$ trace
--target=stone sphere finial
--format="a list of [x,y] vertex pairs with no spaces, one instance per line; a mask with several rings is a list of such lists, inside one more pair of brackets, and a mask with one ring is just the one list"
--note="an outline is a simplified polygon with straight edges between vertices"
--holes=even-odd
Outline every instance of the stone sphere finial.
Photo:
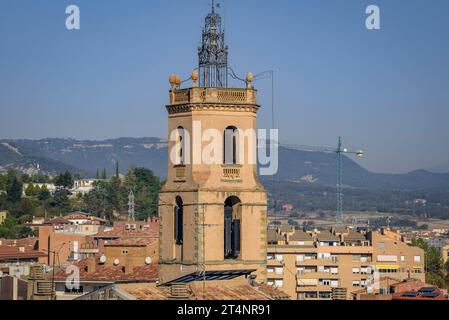
[[197,70],[194,70],[192,73],[191,77],[193,82],[193,87],[198,87],[198,84],[199,74]]
[[174,74],[170,74],[169,78],[169,82],[172,87],[176,84],[176,76]]
[[191,78],[192,76],[192,80],[196,82],[196,80],[197,82],[199,78],[199,74],[197,70],[194,70],[192,73]]
[[253,72],[248,72],[246,77],[247,85],[248,88],[252,88],[252,83],[254,79],[254,77],[252,73]]
[[177,86],[179,87],[181,83],[181,77],[178,75],[176,75],[175,78],[175,82],[176,86]]

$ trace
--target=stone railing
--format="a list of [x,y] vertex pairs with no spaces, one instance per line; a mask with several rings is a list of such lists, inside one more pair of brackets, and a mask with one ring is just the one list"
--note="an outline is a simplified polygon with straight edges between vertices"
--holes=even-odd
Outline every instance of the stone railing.
[[192,87],[194,88],[182,89],[172,89],[170,92],[170,105],[193,103],[201,103],[236,104],[246,104],[257,105],[257,101],[256,97],[257,91],[251,88],[212,88]]
[[239,180],[241,179],[240,170],[241,170],[240,166],[234,165],[236,166],[233,165],[229,166],[224,166],[222,169],[222,179],[226,181],[232,181]]

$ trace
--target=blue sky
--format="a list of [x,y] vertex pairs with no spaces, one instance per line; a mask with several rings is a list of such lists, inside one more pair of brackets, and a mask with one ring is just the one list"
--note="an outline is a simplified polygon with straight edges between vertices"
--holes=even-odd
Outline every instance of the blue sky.
[[[449,26],[448,20],[449,0],[304,0],[286,1],[226,0],[227,40],[230,50],[230,65],[241,77],[251,70],[254,74],[269,69],[275,70],[276,123],[282,141],[295,144],[324,146],[335,145],[339,134],[352,146],[366,149],[366,157],[359,162],[368,169],[378,172],[406,172],[420,168],[449,171]],[[197,50],[204,18],[209,9],[208,0],[150,0],[1,0],[0,8],[0,138],[30,138],[63,137],[98,139],[126,136],[149,136],[166,137],[166,112],[164,107],[168,99],[168,75],[175,72],[186,78],[197,65]],[[270,127],[271,119],[270,105],[271,83],[265,80],[255,84],[258,89],[262,106],[259,123],[262,128]],[[65,28],[65,8],[71,4],[79,5],[81,12],[81,30],[69,31]],[[365,28],[365,8],[371,4],[379,5],[381,12],[381,30],[370,31]]]

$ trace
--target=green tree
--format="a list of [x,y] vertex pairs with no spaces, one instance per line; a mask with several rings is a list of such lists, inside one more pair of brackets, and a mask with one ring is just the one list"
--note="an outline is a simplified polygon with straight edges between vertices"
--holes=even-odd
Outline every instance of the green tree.
[[429,246],[423,239],[420,238],[412,240],[412,245],[419,247],[424,250],[425,260],[426,282],[436,285],[440,287],[445,287],[444,279],[443,260],[441,252],[439,249],[433,246]]
[[50,201],[50,205],[60,213],[66,213],[70,211],[71,207],[70,202],[68,196],[68,191],[64,189],[62,190],[58,190],[54,195],[51,202]]
[[5,191],[7,190],[8,182],[8,177],[6,175],[0,174],[0,191]]
[[119,212],[123,209],[124,204],[123,200],[123,196],[121,188],[121,182],[118,176],[114,176],[108,185],[108,193],[110,200],[113,209]]
[[112,212],[113,208],[110,200],[111,198],[108,193],[109,186],[107,181],[99,181],[91,191],[84,197],[84,201],[87,208],[95,213],[100,216],[105,217],[112,217]]
[[6,219],[3,224],[0,225],[0,238],[15,239],[20,238],[24,238],[30,236],[34,236],[36,235],[29,227],[19,224],[16,219],[12,216],[8,215]]
[[9,188],[7,191],[8,195],[7,200],[14,204],[20,202],[22,195],[22,183],[18,180],[16,176],[13,177],[15,178],[13,178]]
[[107,176],[106,169],[103,169],[101,177],[102,180],[106,180],[107,178]]
[[26,175],[25,173],[21,175],[21,179],[22,183],[27,183],[32,182],[31,179],[31,178],[27,173]]
[[151,216],[157,216],[158,197],[161,186],[161,182],[159,178],[154,175],[152,171],[145,168],[132,168],[125,179],[125,191],[127,196],[130,190],[133,190],[135,197],[135,201],[137,214],[137,218],[141,219],[145,219]]
[[37,185],[32,184],[34,183],[28,183],[27,188],[26,186],[25,192],[26,196],[33,197],[37,195],[40,191],[40,187]]
[[66,188],[64,189],[69,189],[73,187],[73,179],[70,173],[71,172],[65,171],[64,173],[57,176],[55,180],[55,185],[61,187]]
[[38,199],[43,202],[44,202],[51,198],[51,195],[46,185],[43,185],[38,194]]
[[19,219],[23,219],[23,221],[31,221],[32,216],[34,216],[36,212],[36,206],[32,199],[28,198],[22,198],[21,202],[20,203],[20,214]]

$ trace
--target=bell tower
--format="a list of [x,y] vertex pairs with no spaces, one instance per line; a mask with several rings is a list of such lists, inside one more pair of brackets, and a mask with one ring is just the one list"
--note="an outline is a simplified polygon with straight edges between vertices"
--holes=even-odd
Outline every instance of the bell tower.
[[217,281],[225,276],[254,275],[258,281],[266,281],[266,251],[267,195],[258,178],[256,134],[257,130],[257,114],[260,107],[257,102],[257,90],[252,87],[253,75],[248,73],[245,86],[241,88],[229,88],[227,78],[227,48],[225,44],[220,15],[213,8],[206,18],[202,44],[199,50],[199,65],[190,78],[192,86],[182,89],[180,76],[170,75],[169,105],[167,105],[169,138],[168,149],[169,154],[167,180],[160,194],[159,203],[160,231],[160,276],[163,284],[181,278],[209,277]]

